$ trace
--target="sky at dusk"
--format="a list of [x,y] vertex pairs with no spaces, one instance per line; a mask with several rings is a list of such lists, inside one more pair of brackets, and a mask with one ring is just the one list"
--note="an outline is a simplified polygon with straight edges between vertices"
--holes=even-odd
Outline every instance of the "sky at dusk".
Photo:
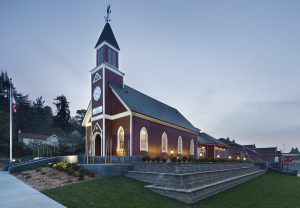
[[54,110],[53,99],[58,95],[64,94],[69,101],[72,115],[79,109],[87,108],[90,98],[90,70],[96,66],[96,55],[94,47],[104,26],[107,5],[111,3],[111,26],[121,49],[120,56],[120,70],[125,73],[125,84],[134,88],[179,110],[195,126],[217,138],[222,137],[229,137],[242,144],[254,144],[258,147],[275,146],[288,152],[291,147],[300,146],[300,1],[259,1],[246,1],[234,0],[222,1],[180,1],[176,0],[154,1],[106,1],[50,0],[46,1],[32,0],[23,1],[0,0],[0,70],[6,70],[12,79],[17,90],[30,95],[30,100],[42,96]]

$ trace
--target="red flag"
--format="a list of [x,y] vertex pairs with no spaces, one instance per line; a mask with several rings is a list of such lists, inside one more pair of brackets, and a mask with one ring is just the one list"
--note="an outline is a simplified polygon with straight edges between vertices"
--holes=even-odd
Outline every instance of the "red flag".
[[16,113],[16,102],[14,98],[14,96],[12,96],[12,108],[14,113]]

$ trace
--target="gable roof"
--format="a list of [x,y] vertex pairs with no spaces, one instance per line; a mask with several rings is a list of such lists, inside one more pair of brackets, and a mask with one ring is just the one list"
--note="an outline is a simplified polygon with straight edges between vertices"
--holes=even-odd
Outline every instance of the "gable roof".
[[192,125],[178,110],[163,103],[140,92],[128,86],[124,85],[124,88],[111,84],[110,85],[114,93],[116,93],[119,98],[123,101],[128,108],[135,112],[157,119],[177,126],[196,132],[200,131]]
[[258,152],[262,154],[276,154],[277,152],[277,147],[269,147],[265,148],[256,148],[256,152]]
[[255,144],[250,144],[252,145],[243,145],[244,147],[254,150],[252,149],[256,149],[256,148]]
[[199,143],[213,145],[218,145],[222,146],[229,147],[228,145],[224,143],[209,135],[203,132],[199,132],[201,133],[198,133],[197,140]]
[[29,133],[18,133],[19,138],[23,138],[21,139],[25,138],[32,139],[45,140],[53,135],[44,135]]
[[120,50],[120,49],[117,42],[110,25],[109,23],[106,23],[97,42],[95,46],[95,48],[103,42],[105,41],[113,46],[117,49]]

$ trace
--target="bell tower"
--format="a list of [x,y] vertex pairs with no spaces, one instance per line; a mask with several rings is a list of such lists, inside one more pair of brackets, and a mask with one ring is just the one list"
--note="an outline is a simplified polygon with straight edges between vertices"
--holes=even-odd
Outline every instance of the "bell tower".
[[111,13],[109,5],[107,8],[107,15],[105,18],[106,23],[95,46],[96,54],[96,67],[91,70],[91,101],[92,111],[91,124],[92,122],[91,131],[91,144],[92,142],[91,151],[92,155],[99,156],[105,156],[105,141],[109,138],[107,138],[110,133],[108,128],[106,124],[106,120],[105,118],[111,115],[110,102],[112,94],[109,84],[117,85],[123,87],[123,78],[124,74],[119,69],[119,55],[120,49],[113,32],[109,22],[110,22],[109,14]]

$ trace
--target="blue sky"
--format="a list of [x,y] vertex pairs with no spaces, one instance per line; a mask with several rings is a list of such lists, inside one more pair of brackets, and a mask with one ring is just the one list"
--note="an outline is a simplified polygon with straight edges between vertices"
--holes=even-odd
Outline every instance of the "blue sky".
[[0,4],[0,70],[7,70],[19,91],[30,94],[31,100],[41,95],[51,107],[54,96],[65,94],[69,100],[72,114],[78,109],[86,108],[90,98],[90,70],[95,67],[95,55],[94,46],[105,23],[104,18],[107,4],[111,3],[111,25],[121,49],[120,58],[120,70],[125,73],[125,83],[178,109],[198,128],[216,137],[229,137],[243,144],[255,143],[258,147],[275,146],[282,150],[284,143],[286,152],[293,146],[300,146],[300,57],[300,1],[170,1],[83,1],[59,0],[45,1],[32,0],[24,1],[2,0]]

